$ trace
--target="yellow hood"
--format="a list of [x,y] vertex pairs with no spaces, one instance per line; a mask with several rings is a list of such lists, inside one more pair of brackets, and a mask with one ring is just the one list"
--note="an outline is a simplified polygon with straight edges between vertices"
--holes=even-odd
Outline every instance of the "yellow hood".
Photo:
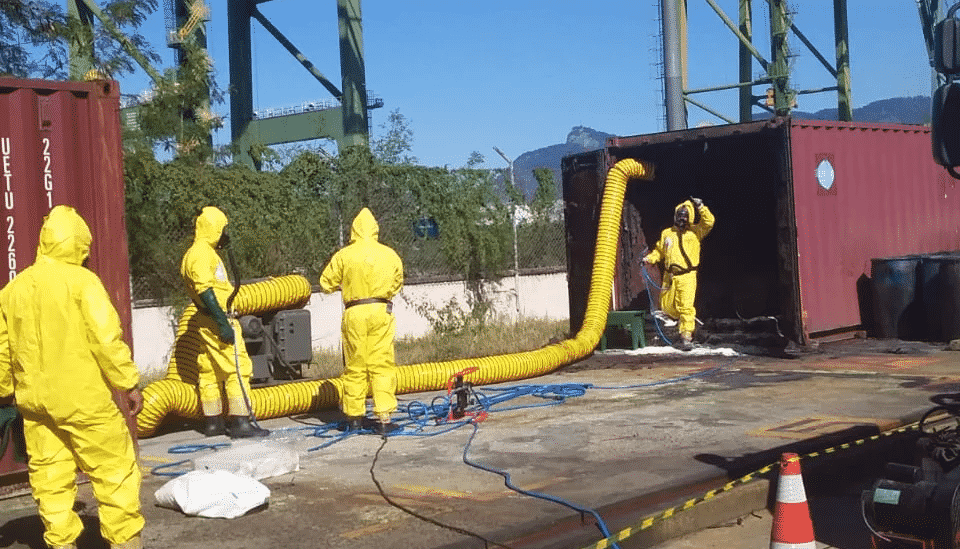
[[219,240],[225,227],[229,224],[226,216],[219,208],[212,206],[203,207],[201,214],[197,217],[195,225],[195,241],[208,243],[211,247],[215,247]]
[[361,239],[369,239],[378,240],[379,232],[379,226],[371,211],[368,208],[364,207],[355,218],[352,224],[350,242],[354,242]]
[[74,265],[81,265],[89,255],[92,237],[89,227],[83,219],[72,206],[58,205],[52,209],[45,219],[41,228],[38,251],[38,256],[44,256]]

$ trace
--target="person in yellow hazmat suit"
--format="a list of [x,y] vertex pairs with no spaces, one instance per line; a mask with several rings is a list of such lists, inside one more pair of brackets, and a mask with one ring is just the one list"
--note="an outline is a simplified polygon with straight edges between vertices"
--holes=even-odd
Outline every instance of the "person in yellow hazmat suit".
[[[655,248],[642,260],[649,264],[663,263],[662,285],[659,302],[661,310],[654,313],[661,320],[670,321],[679,319],[680,347],[689,350],[692,346],[692,338],[696,322],[695,300],[697,287],[697,272],[700,262],[701,242],[715,225],[715,217],[700,198],[692,198],[676,206],[674,214],[674,225],[663,230]],[[700,219],[694,222],[698,214]]]
[[[204,419],[203,434],[210,437],[226,433],[230,438],[243,438],[267,436],[270,432],[251,422],[247,401],[250,394],[249,382],[253,368],[242,337],[239,322],[226,314],[226,302],[235,288],[228,278],[223,261],[216,250],[229,245],[229,236],[226,230],[228,219],[221,210],[213,206],[206,206],[196,220],[194,241],[182,259],[180,272],[187,291],[199,311],[188,324],[187,330],[195,330],[204,345],[197,358],[199,396]],[[222,385],[227,398],[228,416],[224,421]]]
[[89,254],[92,238],[89,227],[73,207],[61,205],[52,208],[42,224],[36,261],[0,290],[0,398],[13,397],[23,418],[30,486],[45,528],[43,539],[50,548],[74,548],[84,526],[73,508],[77,492],[76,475],[78,469],[87,474],[97,500],[101,535],[114,548],[139,548],[144,521],[140,503],[141,474],[136,459],[133,439],[121,410],[113,399],[112,390],[118,391],[132,415],[141,411],[143,400],[138,388],[139,374],[127,344],[123,340],[120,319],[99,277],[82,265]]
[[403,268],[401,259],[393,249],[379,242],[379,225],[369,209],[363,208],[352,222],[350,243],[335,253],[321,273],[319,284],[322,292],[331,293],[340,288],[344,307],[341,330],[345,369],[342,376],[343,390],[340,406],[348,421],[344,429],[356,431],[362,428],[366,410],[366,399],[369,386],[373,399],[373,411],[378,420],[373,426],[374,431],[384,436],[400,427],[390,421],[391,414],[396,410],[397,371],[394,348],[395,324],[391,300],[403,287]]

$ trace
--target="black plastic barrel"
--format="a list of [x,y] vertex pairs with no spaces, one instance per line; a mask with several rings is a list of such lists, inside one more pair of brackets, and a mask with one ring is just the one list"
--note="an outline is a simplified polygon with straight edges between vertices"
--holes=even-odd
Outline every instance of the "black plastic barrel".
[[944,263],[942,254],[932,254],[922,257],[919,268],[918,287],[917,291],[923,306],[923,323],[924,329],[922,339],[926,341],[943,341],[943,325],[940,302],[944,299],[945,285],[940,272]]
[[871,276],[873,293],[875,334],[878,338],[887,339],[917,340],[923,330],[922,305],[917,298],[917,286],[921,256],[913,255],[889,258],[875,258],[871,260]]
[[921,291],[926,330],[924,340],[942,342],[960,338],[960,254],[939,254],[926,257],[921,260],[920,277]]

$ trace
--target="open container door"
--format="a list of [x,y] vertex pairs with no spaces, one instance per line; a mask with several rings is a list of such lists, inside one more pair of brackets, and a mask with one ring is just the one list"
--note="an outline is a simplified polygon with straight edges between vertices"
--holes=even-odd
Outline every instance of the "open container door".
[[[659,277],[651,284],[641,275],[641,258],[656,243],[662,230],[671,225],[675,206],[690,197],[702,198],[717,218],[716,225],[702,243],[697,302],[698,317],[707,322],[709,330],[717,331],[716,321],[769,317],[778,319],[780,330],[792,340],[803,341],[796,278],[795,230],[792,221],[792,198],[790,190],[788,127],[778,120],[609,139],[605,150],[565,158],[564,187],[567,217],[571,315],[572,328],[582,322],[584,266],[592,262],[597,220],[596,210],[603,176],[590,169],[572,170],[576,158],[591,155],[604,164],[602,174],[620,159],[633,158],[651,162],[657,167],[654,181],[630,183],[626,193],[612,304],[618,310],[647,310],[658,295]],[[585,242],[573,240],[591,238],[589,254]]]

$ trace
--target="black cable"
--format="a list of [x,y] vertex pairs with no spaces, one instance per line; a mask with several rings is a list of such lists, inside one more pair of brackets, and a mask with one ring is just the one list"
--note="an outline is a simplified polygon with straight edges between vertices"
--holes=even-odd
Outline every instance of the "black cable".
[[[238,345],[246,343],[243,341],[242,328],[234,336],[234,343],[235,365],[239,383],[241,390],[248,412],[248,417],[251,423],[258,429],[260,428],[252,408],[252,403],[244,384],[241,375],[239,361],[237,357],[238,351]],[[227,300],[226,305],[226,313],[231,314],[232,303],[239,291],[241,284],[241,279],[233,251],[229,245],[225,247],[230,265],[234,278],[234,288]]]
[[929,397],[929,399],[954,415],[960,415],[960,393],[941,393]]
[[241,281],[237,264],[231,247],[229,245],[225,247],[233,276],[234,276],[234,288],[227,300],[226,305],[227,312],[229,315],[232,303],[239,291],[241,285]]
[[514,549],[511,547],[491,540],[473,532],[454,526],[449,525],[420,514],[393,501],[385,492],[380,483],[376,478],[374,470],[379,457],[380,453],[385,446],[388,438],[384,436],[371,465],[370,470],[371,477],[379,492],[386,502],[395,507],[419,519],[439,527],[443,528],[471,537],[475,538],[483,542],[488,549],[491,545],[508,549]]

